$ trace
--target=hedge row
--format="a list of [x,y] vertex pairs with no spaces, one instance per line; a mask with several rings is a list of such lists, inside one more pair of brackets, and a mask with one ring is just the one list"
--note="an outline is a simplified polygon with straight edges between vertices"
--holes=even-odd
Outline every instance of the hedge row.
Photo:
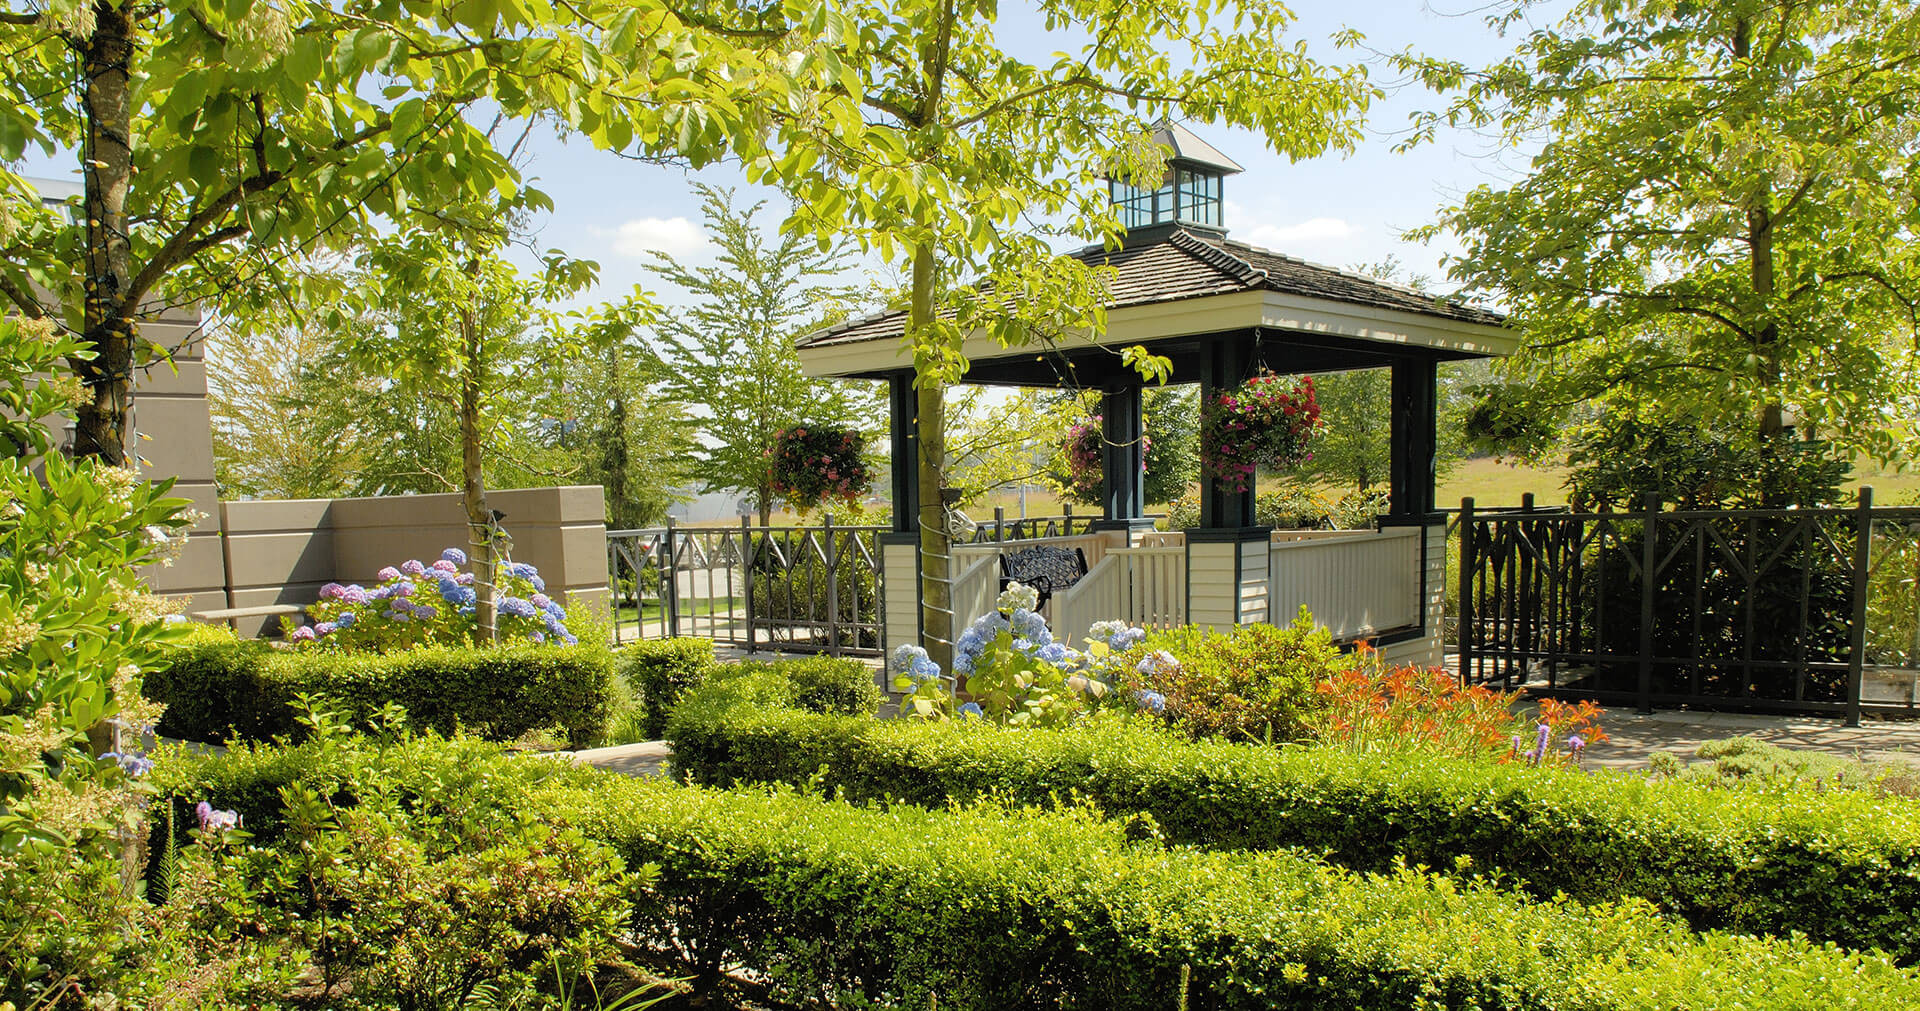
[[1717,789],[1632,776],[1455,762],[1417,754],[1358,756],[1335,750],[1188,742],[1119,721],[1060,731],[1009,732],[986,727],[835,718],[757,706],[715,692],[681,708],[672,728],[674,769],[700,783],[809,782],[861,802],[890,798],[933,808],[990,794],[1033,803],[1076,793],[1111,814],[1149,814],[1170,841],[1221,849],[1307,848],[1351,869],[1380,870],[1396,862],[1492,874],[1542,897],[1562,893],[1587,903],[1640,897],[1698,927],[1780,935],[1795,931],[1857,949],[1882,948],[1909,964],[1920,955],[1920,803],[1847,791],[1778,793]]
[[[1543,903],[1404,870],[1378,876],[1342,871],[1290,852],[1252,854],[1165,847],[1130,825],[1079,812],[866,808],[789,793],[728,793],[577,770],[537,759],[488,757],[473,746],[429,741],[392,746],[376,760],[423,777],[479,776],[513,793],[522,816],[573,825],[617,851],[629,867],[655,864],[659,875],[635,903],[638,939],[683,956],[704,981],[737,966],[770,982],[774,1001],[829,1005],[969,1009],[1064,1008],[1163,1009],[1177,1007],[1184,976],[1188,1006],[1199,1008],[1456,1007],[1533,1009],[1904,1008],[1920,1005],[1920,979],[1879,959],[1810,943],[1696,934],[1636,903],[1590,907],[1563,900]],[[242,809],[249,826],[270,826],[277,779],[319,777],[356,759],[311,752],[306,762],[250,750],[239,755],[199,760],[191,780],[173,774],[169,794],[262,806]],[[332,779],[351,793],[352,776]]]
[[586,746],[604,734],[613,706],[613,663],[607,649],[592,645],[562,647],[525,644],[464,648],[427,647],[389,655],[279,649],[260,641],[243,641],[222,633],[201,632],[171,652],[168,664],[143,676],[143,694],[168,706],[157,730],[164,735],[198,741],[263,740],[299,731],[294,701],[301,693],[321,696],[353,724],[364,726],[388,703],[405,707],[410,724],[448,734],[462,727],[491,740],[513,740],[533,730],[559,727],[574,747]]
[[767,661],[717,662],[711,640],[694,637],[639,641],[623,647],[618,654],[618,673],[646,705],[641,734],[651,740],[664,736],[673,710],[684,698],[711,683],[728,683],[730,694],[749,698],[757,704],[787,706],[820,713],[871,715],[883,700],[874,671],[861,661],[821,656]]

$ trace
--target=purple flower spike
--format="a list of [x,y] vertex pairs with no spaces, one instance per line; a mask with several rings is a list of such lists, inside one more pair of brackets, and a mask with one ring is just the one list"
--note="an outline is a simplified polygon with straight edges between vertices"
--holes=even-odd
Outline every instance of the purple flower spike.
[[1580,735],[1576,733],[1569,736],[1567,743],[1568,748],[1572,751],[1577,753],[1583,749],[1586,745],[1584,738]]

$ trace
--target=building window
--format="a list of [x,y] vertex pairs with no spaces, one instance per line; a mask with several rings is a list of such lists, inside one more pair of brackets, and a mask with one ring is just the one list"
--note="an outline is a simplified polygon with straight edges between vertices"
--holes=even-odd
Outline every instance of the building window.
[[1176,221],[1218,227],[1223,224],[1222,201],[1222,176],[1184,167],[1170,169],[1165,184],[1154,190],[1117,180],[1109,180],[1110,198],[1120,223],[1125,229]]

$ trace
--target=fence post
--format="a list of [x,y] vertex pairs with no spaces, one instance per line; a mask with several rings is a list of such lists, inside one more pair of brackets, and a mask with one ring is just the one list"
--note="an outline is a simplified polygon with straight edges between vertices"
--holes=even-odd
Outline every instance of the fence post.
[[744,514],[740,517],[741,533],[742,581],[742,592],[744,597],[745,631],[747,651],[751,654],[755,649],[752,584],[755,557],[752,547],[752,530],[749,516]]
[[995,538],[996,543],[1005,542],[1005,508],[997,505],[994,510]]
[[840,657],[840,625],[835,535],[831,513],[823,515],[825,545],[824,555],[827,571],[827,594],[826,605],[829,656]]
[[1852,728],[1860,725],[1865,646],[1864,641],[1868,607],[1872,528],[1872,487],[1863,485],[1859,490],[1858,513],[1858,527],[1854,551],[1852,581],[1853,598],[1849,637],[1849,662],[1845,725]]
[[1472,587],[1475,564],[1473,556],[1473,534],[1474,500],[1471,496],[1462,499],[1457,522],[1460,539],[1458,584],[1459,590],[1456,615],[1460,682],[1463,688],[1469,686],[1472,660],[1472,636],[1473,614]]
[[1652,668],[1654,641],[1653,628],[1655,609],[1656,568],[1658,564],[1657,525],[1659,517],[1660,501],[1657,493],[1648,493],[1644,499],[1641,577],[1642,583],[1641,591],[1638,695],[1639,699],[1638,713],[1652,714]]
[[671,638],[678,637],[678,588],[677,555],[675,544],[675,524],[670,515],[666,520],[662,546],[662,557],[659,565],[662,582],[662,629],[664,637]]

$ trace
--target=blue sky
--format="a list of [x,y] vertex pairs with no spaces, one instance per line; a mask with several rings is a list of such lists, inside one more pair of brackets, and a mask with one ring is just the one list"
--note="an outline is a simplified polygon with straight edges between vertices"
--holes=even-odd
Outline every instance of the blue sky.
[[[1253,134],[1197,125],[1200,134],[1247,168],[1225,182],[1231,236],[1285,253],[1340,267],[1396,256],[1412,271],[1426,274],[1445,289],[1438,259],[1449,247],[1442,239],[1426,246],[1401,241],[1403,231],[1432,221],[1435,211],[1461,192],[1525,169],[1482,135],[1454,130],[1407,154],[1391,150],[1412,111],[1438,106],[1439,98],[1416,87],[1394,88],[1391,71],[1375,62],[1374,79],[1391,91],[1369,114],[1367,137],[1352,154],[1294,163],[1271,153]],[[699,172],[637,163],[549,137],[535,146],[528,171],[555,200],[555,211],[539,224],[538,243],[601,263],[601,285],[587,300],[616,296],[638,282],[670,304],[678,295],[647,274],[647,253],[655,248],[693,262],[705,256],[694,180],[740,188],[743,198],[767,197],[772,225],[786,206],[775,193],[748,187],[732,166],[710,167]],[[1480,66],[1509,54],[1515,40],[1501,38],[1483,23],[1485,7],[1470,0],[1297,0],[1295,35],[1324,60],[1350,62],[1372,59],[1368,52],[1335,49],[1329,37],[1349,25],[1363,33],[1370,50],[1393,53],[1407,47]],[[1042,33],[1031,12],[1006,5],[997,35],[1003,40],[1039,37]],[[1024,56],[1045,57],[1044,48]]]

